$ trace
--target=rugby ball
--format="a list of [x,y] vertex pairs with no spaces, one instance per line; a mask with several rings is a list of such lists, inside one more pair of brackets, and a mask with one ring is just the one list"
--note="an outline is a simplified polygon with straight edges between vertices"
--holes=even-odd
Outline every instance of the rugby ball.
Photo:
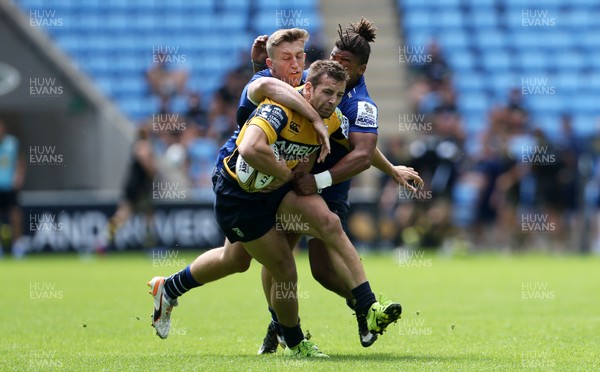
[[[264,188],[270,184],[275,177],[261,172],[257,171],[244,160],[242,156],[238,154],[236,165],[236,172],[237,180],[242,189],[248,192],[255,192]],[[280,155],[276,144],[269,145],[270,146],[277,160],[279,161]]]

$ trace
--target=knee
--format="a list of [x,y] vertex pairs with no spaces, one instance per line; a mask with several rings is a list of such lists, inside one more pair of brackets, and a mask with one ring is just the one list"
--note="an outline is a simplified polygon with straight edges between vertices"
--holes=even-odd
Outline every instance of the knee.
[[242,248],[240,249],[236,249],[235,252],[226,252],[224,257],[226,261],[228,261],[229,265],[235,273],[241,273],[245,272],[249,269],[251,262],[251,256]]
[[320,220],[319,228],[321,231],[321,236],[324,241],[329,237],[337,236],[342,233],[342,228],[341,223],[339,217],[335,213],[328,211],[328,213],[324,214]]
[[293,283],[297,282],[297,273],[294,261],[285,260],[281,260],[275,264],[273,268],[267,268],[271,273],[276,281],[283,282],[288,282]]

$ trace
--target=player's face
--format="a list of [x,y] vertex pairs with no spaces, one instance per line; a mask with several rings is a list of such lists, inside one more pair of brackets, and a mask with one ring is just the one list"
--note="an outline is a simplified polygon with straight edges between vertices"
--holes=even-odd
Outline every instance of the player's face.
[[358,79],[362,75],[366,69],[366,64],[360,64],[357,57],[352,53],[348,51],[344,51],[334,47],[330,55],[330,59],[339,62],[345,68],[349,75],[350,81],[354,81]]
[[267,58],[267,64],[270,60],[270,68],[273,76],[295,87],[300,85],[305,62],[304,42],[299,40],[294,42],[288,42],[282,43],[275,49],[273,59]]
[[331,116],[343,97],[346,85],[345,81],[338,81],[326,75],[322,75],[318,85],[314,86],[309,83],[306,84],[309,91],[309,95],[308,100],[313,107],[319,114],[323,118],[327,118]]

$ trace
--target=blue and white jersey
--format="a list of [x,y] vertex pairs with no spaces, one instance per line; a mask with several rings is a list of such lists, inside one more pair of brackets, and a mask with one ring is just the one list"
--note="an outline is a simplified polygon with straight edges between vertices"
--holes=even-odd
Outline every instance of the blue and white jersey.
[[[378,134],[378,114],[377,107],[369,94],[364,80],[364,76],[361,76],[356,85],[347,89],[338,107],[349,122],[348,134],[353,132],[370,133]],[[312,173],[318,173],[332,168],[335,164],[349,153],[347,149],[335,141],[331,141],[331,152],[327,157],[323,163],[315,163]],[[351,179],[324,189],[321,194],[325,200],[347,200]]]
[[15,136],[6,134],[2,140],[0,140],[0,191],[8,191],[13,189],[13,181],[16,170],[19,143]]

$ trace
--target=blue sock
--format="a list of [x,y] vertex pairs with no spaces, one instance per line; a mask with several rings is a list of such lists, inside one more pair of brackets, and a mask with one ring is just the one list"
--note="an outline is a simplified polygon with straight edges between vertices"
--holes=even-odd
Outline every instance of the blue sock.
[[375,296],[371,289],[368,280],[360,285],[353,289],[351,291],[356,301],[354,310],[355,309],[357,316],[365,316],[369,310],[372,304],[376,302]]
[[172,275],[165,280],[164,288],[167,296],[172,300],[174,300],[188,291],[203,284],[197,282],[192,276],[190,267],[189,265],[184,269],[177,273]]
[[304,335],[299,324],[289,328],[282,325],[280,327],[282,331],[283,337],[288,347],[292,348],[296,346],[304,339]]

